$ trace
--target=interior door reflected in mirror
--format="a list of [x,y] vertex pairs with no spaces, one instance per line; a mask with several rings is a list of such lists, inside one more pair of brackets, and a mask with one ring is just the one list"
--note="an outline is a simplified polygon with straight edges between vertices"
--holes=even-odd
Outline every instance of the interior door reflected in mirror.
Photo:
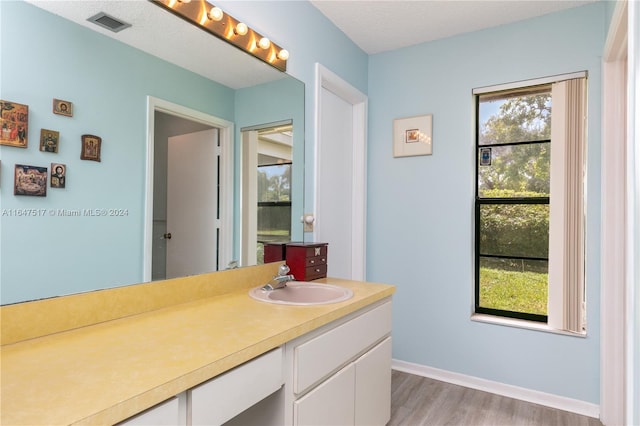
[[218,150],[220,145],[218,128],[181,116],[155,111],[154,136],[154,189],[152,268],[152,279],[157,280],[191,275],[218,270],[218,250],[219,174],[218,170],[219,160]]
[[293,155],[293,126],[291,121],[287,121],[242,129],[242,198],[241,265],[264,264],[264,243],[292,241],[292,177]]

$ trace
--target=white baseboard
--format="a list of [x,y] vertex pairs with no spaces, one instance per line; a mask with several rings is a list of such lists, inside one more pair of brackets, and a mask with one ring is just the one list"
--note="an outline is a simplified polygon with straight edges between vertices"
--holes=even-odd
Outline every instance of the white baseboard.
[[599,418],[600,410],[599,405],[583,401],[547,393],[497,382],[422,365],[393,359],[392,362],[392,369],[453,384],[462,386],[545,406],[595,418]]

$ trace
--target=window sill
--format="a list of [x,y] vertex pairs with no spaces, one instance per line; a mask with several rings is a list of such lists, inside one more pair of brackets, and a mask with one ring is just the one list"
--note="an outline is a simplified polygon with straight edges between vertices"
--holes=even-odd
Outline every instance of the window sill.
[[586,337],[586,332],[582,333],[578,333],[565,330],[556,329],[545,324],[533,321],[502,317],[484,314],[472,314],[470,319],[473,321],[511,327],[520,328],[544,332],[584,338]]

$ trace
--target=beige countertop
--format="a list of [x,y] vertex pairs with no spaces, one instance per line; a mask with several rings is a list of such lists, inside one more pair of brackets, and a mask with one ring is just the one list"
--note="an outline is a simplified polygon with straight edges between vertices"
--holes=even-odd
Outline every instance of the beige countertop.
[[[169,398],[312,330],[393,294],[395,286],[333,279],[320,280],[351,288],[355,297],[342,303],[313,306],[291,306],[270,304],[250,299],[247,286],[216,295],[22,341],[1,346],[1,405],[0,424],[7,425],[113,424]],[[8,313],[3,312],[3,323],[8,319]]]

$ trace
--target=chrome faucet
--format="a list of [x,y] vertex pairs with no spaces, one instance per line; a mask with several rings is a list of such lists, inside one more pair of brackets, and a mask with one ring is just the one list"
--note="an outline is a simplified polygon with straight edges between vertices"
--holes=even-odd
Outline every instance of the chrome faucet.
[[279,267],[278,274],[273,277],[268,283],[261,288],[262,290],[269,291],[280,289],[286,287],[286,283],[290,281],[294,281],[295,277],[292,275],[288,275],[290,269],[285,263]]

